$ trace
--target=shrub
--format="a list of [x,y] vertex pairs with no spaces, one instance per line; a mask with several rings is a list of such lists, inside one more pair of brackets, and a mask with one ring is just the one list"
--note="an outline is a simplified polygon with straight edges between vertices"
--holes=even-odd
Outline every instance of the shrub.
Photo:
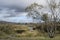
[[1,25],[0,27],[0,31],[1,31],[7,34],[10,34],[14,32],[12,27],[8,25]]

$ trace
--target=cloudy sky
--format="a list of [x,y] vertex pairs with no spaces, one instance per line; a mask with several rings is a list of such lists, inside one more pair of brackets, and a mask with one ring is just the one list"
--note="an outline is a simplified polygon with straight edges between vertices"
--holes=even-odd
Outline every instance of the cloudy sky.
[[43,0],[0,0],[0,21],[2,21],[3,19],[3,21],[16,22],[32,22],[32,18],[28,18],[26,17],[27,11],[26,13],[24,9],[28,6],[35,2],[39,4],[45,5],[47,3]]

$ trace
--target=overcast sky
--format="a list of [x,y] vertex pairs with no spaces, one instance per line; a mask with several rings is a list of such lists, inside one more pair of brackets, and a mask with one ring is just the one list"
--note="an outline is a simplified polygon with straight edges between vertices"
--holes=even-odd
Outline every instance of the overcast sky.
[[9,7],[13,7],[13,6],[21,8],[25,8],[35,2],[41,4],[45,5],[46,4],[44,0],[0,0],[0,5],[3,6]]
[[[39,4],[46,5],[46,4],[45,0],[0,0],[0,20],[12,22],[32,22],[32,18],[27,18],[26,15],[27,14],[24,10],[25,8],[35,2]],[[10,13],[9,14],[9,12],[10,12]]]

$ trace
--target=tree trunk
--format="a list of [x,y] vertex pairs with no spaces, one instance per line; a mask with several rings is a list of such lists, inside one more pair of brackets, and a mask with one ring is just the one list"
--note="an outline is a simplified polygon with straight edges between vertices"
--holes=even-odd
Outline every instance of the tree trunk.
[[53,38],[55,35],[55,26],[53,22],[50,26],[47,26],[47,32],[50,38]]

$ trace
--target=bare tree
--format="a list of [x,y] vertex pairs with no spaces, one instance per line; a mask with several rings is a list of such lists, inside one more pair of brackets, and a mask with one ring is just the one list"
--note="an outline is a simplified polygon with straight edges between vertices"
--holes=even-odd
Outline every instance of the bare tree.
[[46,1],[48,5],[48,7],[49,9],[52,14],[51,18],[51,20],[53,16],[53,20],[52,24],[53,26],[48,27],[47,30],[50,37],[53,38],[54,35],[56,30],[56,24],[57,20],[60,15],[59,16],[60,10],[59,12],[60,8],[60,4],[59,6],[60,2],[57,2],[57,0],[48,0]]
[[[51,24],[47,27],[47,31],[50,38],[53,38],[56,30],[56,23],[59,17],[60,17],[60,14],[59,14],[60,13],[60,5],[59,4],[60,4],[60,2],[58,2],[56,0],[46,0],[47,6],[52,15],[51,15],[51,18],[50,19],[48,19],[48,21],[47,21],[47,18],[46,18],[47,16],[46,15],[43,15],[43,16],[46,16],[42,18],[44,22],[45,21],[46,22],[47,21],[48,24],[47,24],[48,25],[49,23]],[[38,9],[41,10],[42,8],[45,8],[42,5],[39,5],[37,3],[35,3],[30,6],[29,6],[26,9],[28,11],[28,16],[32,17],[33,19],[37,19],[38,20],[38,19],[41,19],[41,17],[42,15],[41,14],[42,14],[42,12],[44,12],[43,10],[42,12],[41,11],[39,12]],[[37,6],[39,6],[37,7]],[[41,12],[41,14],[40,13]],[[44,10],[44,9],[43,9]],[[48,23],[49,22],[49,23]],[[50,23],[51,22],[51,23]]]

